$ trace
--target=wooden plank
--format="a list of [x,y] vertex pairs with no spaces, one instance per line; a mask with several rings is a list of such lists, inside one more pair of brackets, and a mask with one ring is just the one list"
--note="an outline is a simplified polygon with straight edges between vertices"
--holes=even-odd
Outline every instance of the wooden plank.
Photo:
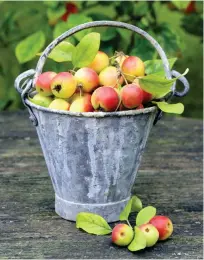
[[[203,199],[202,192],[202,120],[167,117],[161,121],[153,128],[132,193],[141,197],[144,205],[154,205],[160,214],[168,215],[174,223],[174,233],[171,239],[165,242],[158,243],[155,247],[133,254],[125,248],[118,248],[111,243],[109,236],[96,236],[90,235],[76,229],[74,223],[61,219],[54,211],[54,194],[34,127],[29,121],[27,113],[23,112],[17,113],[0,113],[0,234],[0,258],[82,258],[121,259],[142,258],[146,259],[153,258],[164,259],[168,258],[177,259],[202,259],[202,222]],[[134,224],[135,214],[131,214],[131,223]]]

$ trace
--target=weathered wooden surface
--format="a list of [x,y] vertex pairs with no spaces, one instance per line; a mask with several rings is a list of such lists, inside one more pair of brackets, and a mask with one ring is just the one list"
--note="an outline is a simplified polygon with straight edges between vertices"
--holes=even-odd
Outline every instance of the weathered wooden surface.
[[[125,248],[118,248],[110,243],[110,236],[98,236],[90,235],[76,229],[74,223],[61,219],[54,211],[54,194],[34,127],[30,123],[26,112],[0,114],[0,258],[25,258],[29,259],[36,258],[53,258],[57,259],[76,258],[126,259],[131,258],[150,259],[154,258],[161,259],[202,259],[202,238],[203,234],[202,219],[203,202],[202,197],[202,121],[189,119],[167,117],[158,123],[152,130],[136,181],[133,192],[141,197],[144,205],[154,205],[160,214],[166,214],[173,220],[175,230],[172,238],[165,242],[159,243],[156,246],[134,254],[130,252]],[[135,215],[132,215],[132,223]]]

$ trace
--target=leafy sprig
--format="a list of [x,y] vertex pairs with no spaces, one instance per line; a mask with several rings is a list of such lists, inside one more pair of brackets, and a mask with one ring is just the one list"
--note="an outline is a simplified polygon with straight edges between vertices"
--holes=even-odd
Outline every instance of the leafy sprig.
[[[129,221],[129,216],[131,212],[138,212],[135,221],[136,223],[134,227],[134,237],[131,243],[129,244],[128,249],[131,251],[136,251],[144,249],[146,246],[146,240],[144,235],[139,228],[140,225],[148,223],[156,214],[156,208],[149,206],[142,208],[142,203],[140,199],[136,196],[132,196],[122,211],[119,217],[120,221],[126,221],[131,228],[132,227]],[[82,212],[77,215],[76,222],[76,227],[85,231],[90,234],[101,235],[107,235],[112,233],[112,229],[107,222],[103,217],[97,214],[86,212]]]

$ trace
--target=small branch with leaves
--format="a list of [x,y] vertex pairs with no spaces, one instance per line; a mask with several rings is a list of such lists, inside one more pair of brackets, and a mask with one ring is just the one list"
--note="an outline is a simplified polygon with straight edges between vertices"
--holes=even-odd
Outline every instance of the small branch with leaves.
[[[136,196],[132,196],[120,214],[119,219],[121,221],[126,221],[128,225],[121,223],[116,225],[113,229],[102,216],[88,212],[82,212],[77,215],[76,222],[76,227],[85,231],[90,234],[99,235],[107,235],[112,233],[112,242],[120,246],[127,246],[129,251],[135,252],[151,246],[155,245],[158,240],[159,239],[163,240],[168,238],[172,234],[173,230],[173,225],[169,218],[162,216],[156,216],[156,207],[148,206],[143,208],[141,200]],[[130,213],[134,213],[137,212],[134,228],[130,225],[129,219]],[[166,236],[161,237],[161,233]],[[165,231],[162,225],[166,227]],[[159,218],[160,222],[157,222]]]

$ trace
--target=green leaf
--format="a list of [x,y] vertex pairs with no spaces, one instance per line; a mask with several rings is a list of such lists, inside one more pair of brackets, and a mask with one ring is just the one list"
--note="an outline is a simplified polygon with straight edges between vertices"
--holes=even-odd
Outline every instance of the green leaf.
[[135,56],[137,56],[143,60],[153,59],[157,57],[158,54],[157,53],[156,49],[150,44],[149,43],[147,39],[140,37],[137,35],[133,38],[135,38],[134,45],[135,46],[133,49],[131,45],[131,50],[130,55]]
[[167,113],[182,114],[184,111],[184,105],[181,103],[173,104],[169,104],[166,102],[158,102],[152,101],[152,103],[156,104],[162,111]]
[[136,225],[139,226],[143,224],[144,224],[148,223],[150,219],[154,217],[156,214],[156,208],[155,208],[151,206],[148,206],[144,208],[137,214],[136,221]]
[[114,28],[102,28],[101,31],[101,40],[104,41],[108,41],[114,38],[115,38],[116,34],[117,34],[117,30]]
[[116,30],[121,37],[125,40],[127,41],[127,39],[130,39],[132,34],[132,31],[127,30],[119,28],[116,28]]
[[100,43],[100,34],[98,33],[89,33],[89,34],[83,37],[76,47],[73,52],[72,59],[73,66],[79,68],[88,66],[93,60],[95,57],[99,49]]
[[101,42],[100,50],[104,52],[110,57],[112,57],[114,54],[114,50],[112,46],[105,44],[107,43],[103,44],[103,42]]
[[132,203],[131,212],[139,212],[142,208],[143,207],[142,204],[141,200],[136,196],[132,196]]
[[4,109],[7,105],[9,101],[8,99],[4,100],[0,100],[0,111],[3,111]]
[[9,101],[6,107],[6,110],[12,111],[13,110],[17,110],[15,109],[22,108],[23,106],[22,101],[19,94],[12,85],[9,86],[11,86],[9,90],[8,95]]
[[57,8],[57,7],[59,3],[59,1],[54,0],[56,1],[49,1],[45,0],[44,2],[43,0],[43,4],[53,9]]
[[54,28],[53,35],[54,40],[56,38],[69,29],[68,24],[64,22],[59,22],[59,24],[58,22]]
[[9,101],[8,88],[6,78],[4,77],[0,74],[0,111],[4,109],[5,108]]
[[66,10],[65,6],[61,6],[61,7],[56,9],[52,9],[52,7],[47,9],[47,16],[49,20],[50,21],[54,21],[60,18],[66,11]]
[[143,16],[140,22],[143,28],[144,27],[148,27],[150,24],[150,22],[147,17]]
[[[36,11],[31,9],[29,12],[26,12],[23,7],[21,11],[22,12],[17,13],[18,17],[15,22],[17,25],[16,31],[13,32],[12,33],[9,38],[9,41],[19,41],[25,37],[34,33],[38,31],[39,29],[45,33],[45,30],[47,30],[47,27],[51,32],[51,29],[47,22],[47,18],[46,15],[40,12],[39,13]],[[13,35],[14,32],[16,32],[17,30],[17,35]],[[34,13],[35,11],[35,15],[33,15]],[[49,35],[45,38],[49,37]]]
[[121,221],[126,220],[128,220],[129,215],[131,211],[132,205],[132,197],[128,202],[123,210],[120,214],[119,218]]
[[171,2],[179,9],[186,9],[189,4],[191,1],[180,1],[172,0]]
[[36,55],[43,47],[45,43],[45,37],[43,32],[41,31],[39,31],[29,36],[23,40],[16,46],[15,53],[19,63],[24,63],[28,61],[33,59]]
[[[80,24],[81,24],[92,21],[92,18],[81,14],[70,14],[68,20],[65,22],[61,22],[57,23],[54,29],[53,36],[55,38],[57,37],[66,31]],[[78,40],[80,40],[86,35],[92,31],[92,28],[88,29],[87,29],[80,31],[82,32],[78,32],[73,36]]]
[[[72,54],[74,50],[75,46],[74,47],[71,43],[63,41],[64,42],[59,43],[51,52],[48,57],[49,58],[57,62],[61,62],[70,61],[72,60]],[[37,55],[41,55],[41,52],[40,54]]]
[[82,212],[78,214],[76,220],[76,227],[82,229],[88,233],[98,235],[103,235],[110,234],[112,231],[111,227],[108,224],[104,218],[99,215],[91,213]]
[[160,44],[164,50],[168,57],[169,56],[177,56],[179,52],[180,53],[183,48],[184,42],[181,37],[179,32],[175,30],[175,27],[171,27],[168,23],[164,23],[160,25],[158,33],[157,40]]
[[110,13],[105,13],[107,14],[97,12],[90,10],[92,11],[88,13],[89,17],[91,17],[93,21],[106,20],[111,20],[112,16]]
[[171,87],[174,81],[170,80],[168,80],[162,77],[157,75],[152,74],[139,79],[139,81],[140,87],[147,92],[152,94],[154,98],[160,98],[164,96],[171,91]]
[[182,28],[189,33],[195,35],[202,37],[203,35],[203,17],[198,15],[198,2],[196,2],[196,6],[197,12],[195,13],[189,14],[182,17],[181,24]]
[[[153,59],[155,60],[148,60],[144,62],[145,66],[145,73],[148,74],[153,74],[159,72],[164,72],[161,74],[165,75],[164,68],[162,60],[158,59]],[[175,63],[177,59],[178,58],[170,58],[172,59],[168,59],[170,67],[171,70],[172,68]]]
[[163,97],[171,91],[172,84],[179,78],[187,74],[189,70],[190,69],[186,69],[186,70],[183,74],[178,77],[171,79],[167,79],[159,75],[153,74],[148,75],[141,78],[139,78],[140,87],[147,92],[152,94],[154,98],[159,98]]
[[[56,38],[68,30],[69,30],[69,27],[67,23],[63,22],[58,22],[54,28],[53,32],[53,36],[54,40]],[[69,42],[75,45],[77,40],[72,36],[64,40],[65,41]]]
[[140,199],[136,196],[134,196],[136,195],[132,196],[130,200],[128,202],[125,207],[120,214],[120,217],[119,218],[121,221],[128,220],[129,214],[132,212],[139,212],[142,208],[142,203]]
[[[133,36],[132,37],[133,33],[133,32],[128,30],[117,28],[116,29],[117,33],[116,38],[117,36],[117,49],[123,51],[125,53],[129,53],[129,49],[133,50],[132,49],[132,45],[130,48],[129,44],[130,46],[130,40]],[[113,53],[115,52],[115,48],[114,47],[114,51]],[[134,42],[133,46],[135,44]],[[113,48],[113,45],[112,46]]]
[[8,89],[6,89],[10,86],[7,86],[7,78],[4,76],[0,74],[0,99],[5,99],[8,95]]
[[136,226],[134,227],[134,231],[135,233],[134,238],[128,247],[129,250],[132,251],[138,251],[144,249],[146,246],[146,239],[144,233]]
[[[69,18],[67,22],[69,29],[81,24],[88,23],[86,22],[91,22],[92,20],[92,18],[84,15],[82,14],[71,14],[70,13]],[[80,40],[86,35],[92,31],[92,28],[83,30],[82,31],[75,34],[74,33],[74,37],[78,40]]]
[[149,12],[148,3],[145,1],[140,1],[142,2],[137,2],[134,6],[134,12],[136,16],[144,16]]

